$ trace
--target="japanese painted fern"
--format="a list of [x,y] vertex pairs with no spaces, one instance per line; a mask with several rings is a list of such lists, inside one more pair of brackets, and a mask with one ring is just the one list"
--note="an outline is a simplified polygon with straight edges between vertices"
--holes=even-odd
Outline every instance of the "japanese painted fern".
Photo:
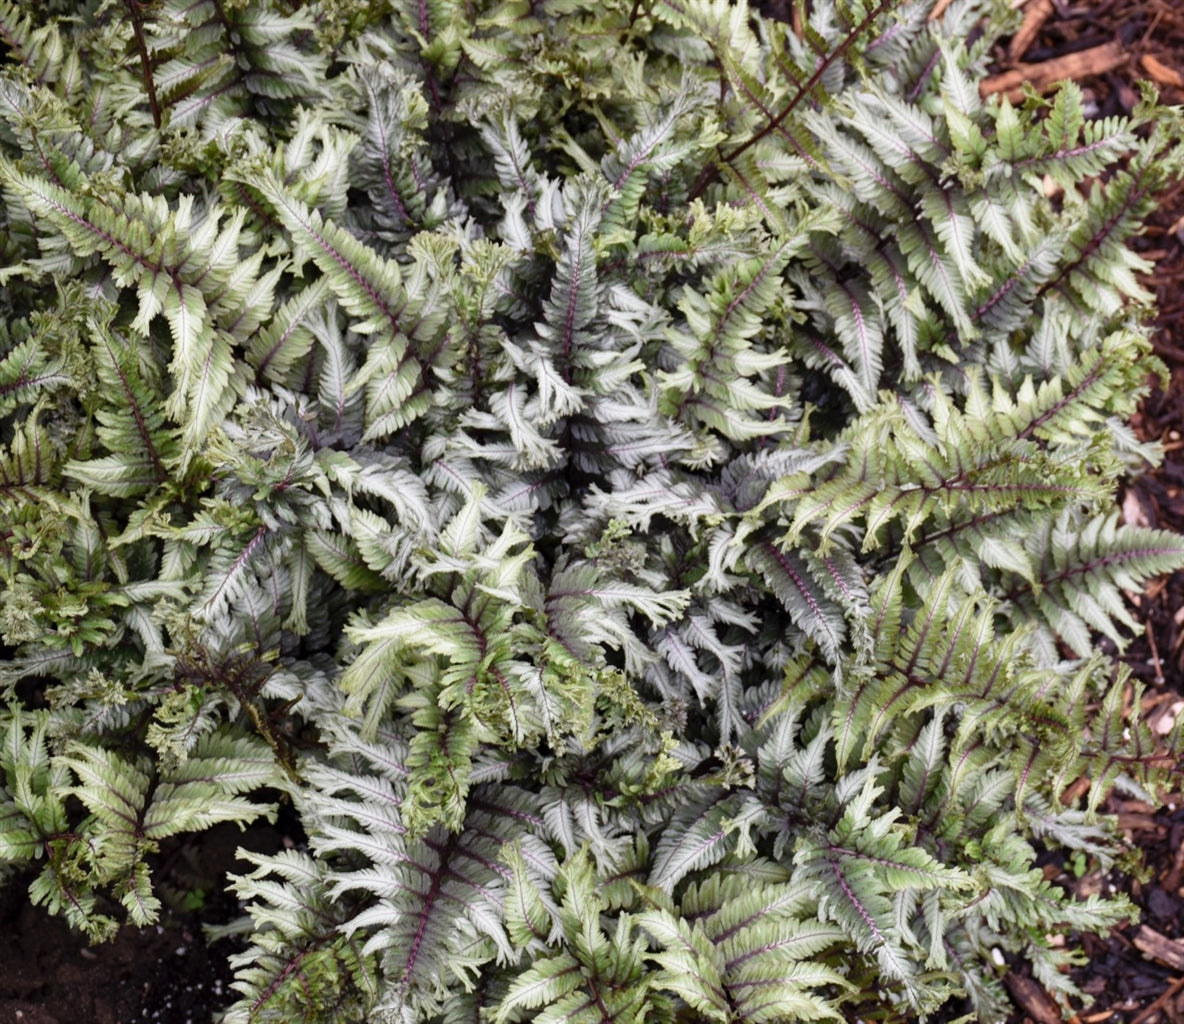
[[[628,1022],[919,1018],[960,997],[983,1021],[1007,1015],[998,951],[1067,1000],[1066,951],[1050,934],[1104,929],[1130,912],[1122,899],[1073,900],[1033,865],[1051,845],[1113,858],[1119,840],[1094,811],[1113,785],[1155,795],[1169,781],[1181,736],[1158,741],[1139,722],[1139,688],[1097,648],[1101,636],[1121,646],[1134,628],[1121,593],[1184,564],[1184,540],[1115,522],[1114,485],[1156,455],[1123,428],[1150,370],[1138,260],[1125,246],[1162,182],[1182,171],[1178,116],[1145,103],[1131,119],[1088,122],[1072,85],[1050,102],[982,102],[974,81],[1008,14],[990,0],[956,0],[935,23],[920,2],[817,0],[797,32],[725,0],[339,0],[68,5],[0,0],[0,179],[3,189],[0,355],[0,685],[0,871],[95,938],[156,919],[152,858],[166,837],[268,813],[279,791],[298,811],[308,847],[266,858],[230,883],[246,909],[231,1024],[259,1021]],[[1084,807],[1065,793],[1087,779]]]

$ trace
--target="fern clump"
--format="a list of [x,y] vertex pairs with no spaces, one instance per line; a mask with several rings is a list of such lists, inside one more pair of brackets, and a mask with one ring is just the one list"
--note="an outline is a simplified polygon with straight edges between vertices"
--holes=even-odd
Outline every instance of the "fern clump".
[[[1112,861],[1122,843],[1097,806],[1113,785],[1153,796],[1171,781],[1180,735],[1159,742],[1139,722],[1139,688],[1097,645],[1131,636],[1121,592],[1184,564],[1184,539],[1115,522],[1115,483],[1156,456],[1124,426],[1154,363],[1135,257],[1126,247],[1160,184],[1182,171],[1178,115],[1145,102],[1131,118],[1088,123],[1073,85],[1049,102],[981,101],[975,82],[1008,5],[956,0],[937,23],[922,3],[817,0],[799,33],[723,0],[193,2],[38,4],[4,0],[0,118],[5,321],[0,331],[1,670],[0,861],[11,882],[95,938],[156,919],[152,858],[166,837],[272,813],[278,793],[298,812],[308,847],[263,857],[230,884],[245,906],[232,1021],[759,1021],[920,1018],[957,999],[983,1021],[1007,1014],[1000,962],[1022,963],[1065,1000],[1072,952],[1050,935],[1106,929],[1132,912],[1122,897],[1073,900],[1033,865],[1050,845]],[[1064,794],[1087,779],[1083,807]]]

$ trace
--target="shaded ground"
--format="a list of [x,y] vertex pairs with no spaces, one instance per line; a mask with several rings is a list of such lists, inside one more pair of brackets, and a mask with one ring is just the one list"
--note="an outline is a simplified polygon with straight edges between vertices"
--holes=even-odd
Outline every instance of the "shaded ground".
[[111,944],[92,948],[63,922],[27,905],[4,921],[5,934],[0,942],[0,1022],[7,1024],[130,1024],[142,1021],[163,1024],[207,1024],[216,1010],[224,1009],[232,996],[225,949],[206,949],[197,919],[142,930],[124,929]]
[[239,912],[235,902],[222,892],[227,870],[244,871],[251,866],[234,858],[240,844],[258,852],[274,852],[285,844],[279,831],[267,825],[253,826],[244,833],[228,823],[164,848],[154,874],[168,908],[162,914],[162,925],[143,929],[124,928],[112,943],[92,947],[62,921],[27,903],[25,885],[10,883],[0,890],[0,1024],[206,1024],[235,999],[227,958],[236,948],[229,939],[207,948],[201,925],[225,923]]
[[[201,938],[200,922],[225,922],[237,909],[214,896],[196,912],[183,910],[202,900],[199,892],[218,892],[240,842],[268,852],[279,848],[280,834],[265,826],[242,833],[225,825],[165,852],[157,875],[173,885],[175,907],[160,928],[123,930],[114,943],[92,949],[61,922],[25,904],[23,885],[0,888],[0,1024],[203,1024],[231,1001],[226,942],[208,951]],[[1141,924],[1118,929],[1104,941],[1087,936],[1081,947],[1089,962],[1076,972],[1077,983],[1096,1000],[1076,1018],[1076,1024],[1184,1024],[1184,793],[1176,793],[1159,813],[1135,800],[1112,797],[1104,810],[1116,814],[1133,848],[1143,851],[1146,873],[1142,879],[1118,875],[1103,877],[1086,865],[1050,860],[1045,873],[1084,896],[1110,886],[1126,891],[1143,912]],[[1137,99],[1136,81],[1155,79],[1168,103],[1184,103],[1184,2],[1171,0],[1028,0],[1022,46],[1001,46],[996,62],[1000,73],[1019,68],[1028,79],[1043,81],[1053,60],[1079,81],[1100,117],[1129,111]],[[1183,181],[1160,199],[1159,209],[1138,248],[1157,265],[1150,281],[1161,309],[1154,348],[1170,369],[1170,383],[1150,395],[1133,423],[1142,437],[1162,441],[1166,456],[1161,468],[1129,485],[1121,495],[1126,519],[1184,533],[1184,185]],[[1184,572],[1154,583],[1145,594],[1130,597],[1147,632],[1125,654],[1135,676],[1147,686],[1145,708],[1153,727],[1165,732],[1184,709]],[[1057,1024],[1061,1017],[1037,982],[1018,974],[1009,983],[1017,1007],[1014,1023]],[[788,13],[789,0],[766,0],[761,6],[772,14]]]

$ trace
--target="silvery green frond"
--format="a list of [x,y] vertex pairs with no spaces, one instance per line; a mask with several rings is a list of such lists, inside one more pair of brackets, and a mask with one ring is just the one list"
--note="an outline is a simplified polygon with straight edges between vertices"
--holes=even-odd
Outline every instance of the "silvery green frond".
[[936,22],[919,0],[813,0],[794,27],[727,0],[310,0],[158,0],[127,7],[0,0],[0,263],[0,687],[0,877],[96,939],[158,916],[153,858],[163,840],[269,814],[278,791],[301,824],[295,848],[261,857],[229,884],[245,910],[230,1021],[548,1024],[923,1017],[962,997],[983,1020],[1006,1015],[993,952],[1028,968],[1065,1006],[1074,993],[1053,934],[1103,931],[1129,913],[1121,899],[1076,900],[1035,866],[1056,847],[1111,861],[1119,839],[1098,810],[1116,785],[1154,801],[1176,785],[1184,724],[1163,737],[1139,721],[1142,690],[1098,645],[1123,645],[1137,625],[1122,595],[1184,565],[1184,547],[1171,533],[1119,523],[1113,493],[1156,452],[1124,426],[1154,372],[1131,237],[1184,162],[1178,114],[1142,102],[1129,117],[1089,120],[1077,88],[1018,105],[979,96],[978,81],[1014,16],[997,0],[955,0]]

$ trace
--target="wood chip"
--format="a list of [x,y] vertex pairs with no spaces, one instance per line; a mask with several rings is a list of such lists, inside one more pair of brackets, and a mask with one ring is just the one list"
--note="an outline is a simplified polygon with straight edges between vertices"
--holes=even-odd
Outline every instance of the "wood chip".
[[1165,828],[1156,818],[1150,815],[1135,813],[1120,813],[1116,815],[1118,827],[1136,832],[1144,832],[1161,831]]
[[1045,989],[1034,979],[1011,972],[1004,976],[1004,982],[1017,1006],[1039,1024],[1063,1024],[1063,1017],[1059,1007]]
[[1136,929],[1132,936],[1133,943],[1144,955],[1176,970],[1184,970],[1184,943],[1169,938],[1144,925]]
[[1035,0],[1025,12],[1021,26],[1010,42],[1007,52],[1012,62],[1018,62],[1036,38],[1045,22],[1051,17],[1055,10],[1053,0]]
[[1134,799],[1128,800],[1115,799],[1113,802],[1115,809],[1120,812],[1126,812],[1140,814],[1152,815],[1157,811],[1158,807],[1141,800]]
[[[1150,719],[1151,730],[1157,735],[1165,736],[1173,731],[1176,721],[1184,710],[1184,701],[1177,701],[1166,707],[1158,709],[1157,714]],[[1184,846],[1180,849],[1184,853]]]
[[1141,57],[1141,63],[1144,69],[1157,84],[1165,86],[1184,87],[1184,76],[1174,68],[1166,65],[1152,55],[1148,54]]
[[1133,487],[1127,489],[1122,502],[1122,514],[1124,522],[1129,526],[1144,527],[1152,527],[1155,514],[1153,506],[1137,488]]
[[949,7],[952,0],[938,0],[926,20],[931,22],[939,20],[944,14],[946,9]]
[[1069,786],[1065,790],[1061,795],[1060,799],[1063,806],[1070,807],[1074,806],[1078,800],[1088,792],[1092,786],[1092,782],[1089,778],[1082,776],[1077,779]]
[[1055,58],[1039,64],[1020,64],[1006,72],[986,78],[980,85],[980,92],[984,97],[1003,92],[1013,103],[1023,98],[1023,83],[1029,83],[1041,93],[1049,92],[1058,82],[1070,79],[1077,80],[1090,76],[1103,74],[1127,62],[1127,54],[1118,40],[1100,46]]

